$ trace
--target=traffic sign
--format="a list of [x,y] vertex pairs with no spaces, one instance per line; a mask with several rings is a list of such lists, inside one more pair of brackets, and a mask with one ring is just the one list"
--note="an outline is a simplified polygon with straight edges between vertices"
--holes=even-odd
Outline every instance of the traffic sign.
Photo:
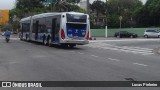
[[122,20],[124,18],[121,16],[120,15],[119,20]]

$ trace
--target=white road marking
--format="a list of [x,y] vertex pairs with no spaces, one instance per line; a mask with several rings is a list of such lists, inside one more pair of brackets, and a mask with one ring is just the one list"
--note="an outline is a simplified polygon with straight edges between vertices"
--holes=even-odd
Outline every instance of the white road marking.
[[100,56],[92,55],[90,56],[98,58]]
[[85,53],[77,52],[82,55]]
[[153,55],[155,53],[144,53],[146,54],[141,54],[145,56],[146,55]]
[[132,64],[143,66],[149,66],[147,65],[138,63],[134,63]]
[[115,61],[119,61],[121,60],[111,58],[107,58],[110,60]]
[[147,50],[154,50],[152,49],[146,48],[136,47],[128,46],[130,47],[127,46],[123,46],[125,47],[132,48],[132,49],[136,49]]
[[154,54],[153,49],[146,48],[136,47],[122,46],[118,46],[110,44],[106,44],[106,43],[101,42],[99,43],[93,43],[86,46],[94,48],[100,48],[110,50],[115,50],[121,52],[121,51],[124,52],[128,53],[128,52],[136,54],[147,55],[153,55]]

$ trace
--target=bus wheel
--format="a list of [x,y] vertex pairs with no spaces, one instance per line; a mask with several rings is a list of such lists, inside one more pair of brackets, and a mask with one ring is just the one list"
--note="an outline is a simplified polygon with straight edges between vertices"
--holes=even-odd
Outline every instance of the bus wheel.
[[74,48],[76,45],[77,44],[73,44],[69,45],[70,48]]
[[61,47],[64,48],[68,48],[68,45],[66,44],[61,44]]

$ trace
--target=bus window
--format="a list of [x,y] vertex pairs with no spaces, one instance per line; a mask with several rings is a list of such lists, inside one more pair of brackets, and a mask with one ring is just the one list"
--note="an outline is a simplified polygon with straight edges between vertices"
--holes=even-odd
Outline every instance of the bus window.
[[71,23],[67,23],[67,27],[71,29],[82,29],[86,28],[86,24],[81,24]]
[[67,18],[67,22],[75,22],[86,23],[87,17],[87,15],[78,15],[70,14],[66,14]]

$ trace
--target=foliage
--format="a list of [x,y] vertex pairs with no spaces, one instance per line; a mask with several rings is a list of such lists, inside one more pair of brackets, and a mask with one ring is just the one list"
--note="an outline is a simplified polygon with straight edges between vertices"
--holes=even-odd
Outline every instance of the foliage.
[[10,10],[10,23],[12,23],[14,29],[16,29],[18,26],[19,21],[18,23],[18,21],[14,21],[12,20],[14,15],[16,15],[19,20],[22,18],[33,15],[41,13],[49,12],[53,11],[51,12],[56,11],[56,12],[63,11],[74,11],[86,13],[84,12],[86,11],[82,9],[78,6],[74,4],[76,4],[80,2],[80,0],[65,0],[69,3],[62,2],[64,3],[61,3],[60,0],[58,0],[58,3],[54,5],[53,4],[49,4],[49,6],[45,6],[41,1],[43,0],[16,0],[16,4],[14,9]]
[[90,7],[93,12],[95,12],[93,11],[97,12],[97,17],[99,13],[106,14],[106,7],[107,7],[105,3],[103,1],[97,0],[93,2]]
[[116,28],[114,27],[118,27],[120,26],[119,23],[120,22],[119,18],[120,16],[124,17],[122,19],[122,27],[134,27],[132,26],[135,20],[134,20],[133,16],[133,12],[134,12],[138,9],[142,7],[142,2],[141,2],[138,0],[109,0],[107,1],[108,5],[108,14],[109,14],[107,18],[108,22],[106,23],[108,23],[108,27],[110,28],[112,27]]
[[137,21],[137,25],[140,27],[144,27],[155,26],[160,26],[160,17],[159,19],[160,15],[160,11],[159,13],[160,9],[160,0],[148,0],[144,6],[136,10],[138,11],[134,12],[134,17],[135,17]]
[[9,25],[4,24],[6,25],[1,25],[0,28],[2,32],[7,30],[7,29],[11,30],[12,26],[8,24]]
[[66,0],[68,3],[77,4],[81,1],[79,0]]

